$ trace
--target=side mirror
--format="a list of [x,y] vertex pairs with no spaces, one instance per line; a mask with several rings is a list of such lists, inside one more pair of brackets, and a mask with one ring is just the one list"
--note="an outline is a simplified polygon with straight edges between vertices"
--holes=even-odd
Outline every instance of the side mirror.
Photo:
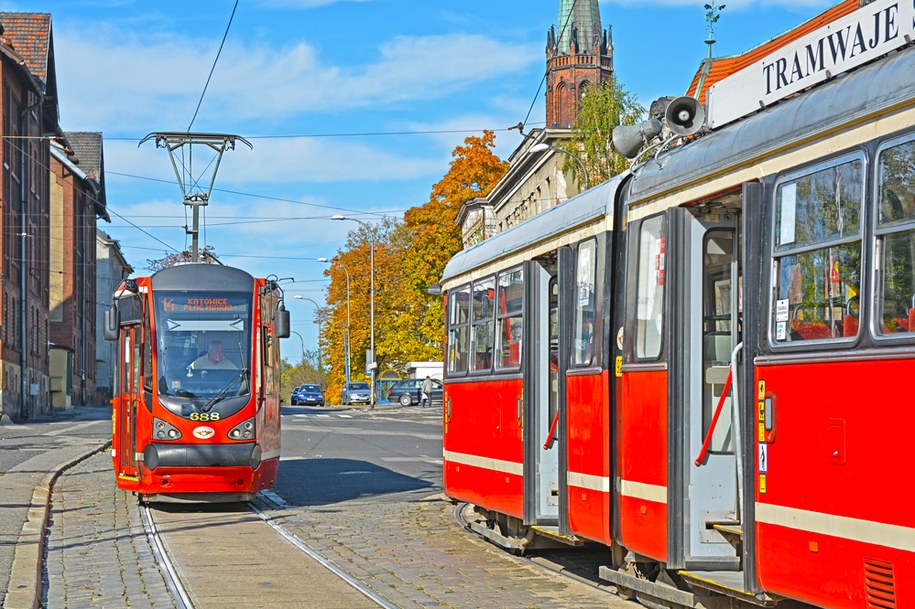
[[278,338],[289,338],[291,334],[290,315],[288,310],[281,308],[276,311],[275,322],[275,331]]
[[108,341],[117,341],[119,338],[119,332],[120,324],[119,313],[116,304],[112,304],[104,313],[104,338]]

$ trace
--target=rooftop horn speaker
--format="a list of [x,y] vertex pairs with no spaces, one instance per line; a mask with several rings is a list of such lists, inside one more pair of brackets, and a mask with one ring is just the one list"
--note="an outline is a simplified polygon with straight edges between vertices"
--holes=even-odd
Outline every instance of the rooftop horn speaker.
[[633,159],[637,157],[643,146],[660,134],[662,127],[660,121],[655,118],[651,118],[637,125],[621,125],[614,128],[612,134],[612,144],[614,148],[619,154],[628,159]]
[[671,132],[676,135],[681,136],[688,136],[696,133],[704,126],[706,114],[702,105],[695,99],[691,97],[686,96],[679,97],[670,102],[665,113],[665,121]]

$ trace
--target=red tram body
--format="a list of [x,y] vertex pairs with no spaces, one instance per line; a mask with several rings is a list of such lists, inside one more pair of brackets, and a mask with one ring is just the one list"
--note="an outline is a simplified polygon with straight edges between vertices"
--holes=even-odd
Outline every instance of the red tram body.
[[915,374],[915,46],[915,4],[877,0],[849,16],[851,35],[884,23],[886,39],[899,38],[897,48],[769,107],[716,125],[711,131],[454,256],[444,271],[446,331],[443,419],[445,494],[475,505],[482,517],[470,526],[497,543],[521,551],[547,544],[597,542],[608,549],[601,577],[649,606],[726,607],[811,605],[834,609],[915,607],[915,514],[907,459],[909,394],[902,380]]
[[119,358],[113,408],[113,433],[112,456],[118,487],[138,494],[143,500],[248,501],[260,490],[274,486],[280,454],[279,339],[288,334],[288,312],[277,308],[282,296],[273,281],[254,278],[242,270],[224,266],[194,263],[164,269],[151,276],[125,280],[115,295],[115,303],[106,315],[106,338],[118,341]]

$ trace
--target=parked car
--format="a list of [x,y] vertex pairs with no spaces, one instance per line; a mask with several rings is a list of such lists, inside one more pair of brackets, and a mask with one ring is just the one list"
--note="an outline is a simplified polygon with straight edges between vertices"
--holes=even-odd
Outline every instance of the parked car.
[[[420,402],[422,393],[422,386],[425,379],[406,379],[394,383],[389,390],[388,395],[388,401],[397,401],[404,406],[408,406]],[[436,379],[431,379],[433,385],[431,398],[432,402],[442,402],[442,383]]]
[[371,399],[371,391],[367,382],[351,382],[344,385],[341,394],[341,403],[344,405],[359,403],[369,403]]
[[306,384],[299,387],[295,396],[295,403],[299,405],[314,405],[325,406],[325,398],[323,390],[319,385],[311,384]]
[[291,392],[290,399],[290,405],[297,405],[298,403],[297,398],[298,400],[298,394],[301,389],[305,385],[301,385],[293,388]]

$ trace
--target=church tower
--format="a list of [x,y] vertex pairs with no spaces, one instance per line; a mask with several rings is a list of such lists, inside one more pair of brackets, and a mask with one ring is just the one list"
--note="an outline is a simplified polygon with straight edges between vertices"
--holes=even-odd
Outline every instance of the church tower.
[[570,128],[577,114],[579,101],[589,87],[596,87],[612,78],[612,39],[610,30],[601,28],[598,0],[560,0],[559,22],[548,31],[546,54],[547,61],[546,122],[548,128]]

